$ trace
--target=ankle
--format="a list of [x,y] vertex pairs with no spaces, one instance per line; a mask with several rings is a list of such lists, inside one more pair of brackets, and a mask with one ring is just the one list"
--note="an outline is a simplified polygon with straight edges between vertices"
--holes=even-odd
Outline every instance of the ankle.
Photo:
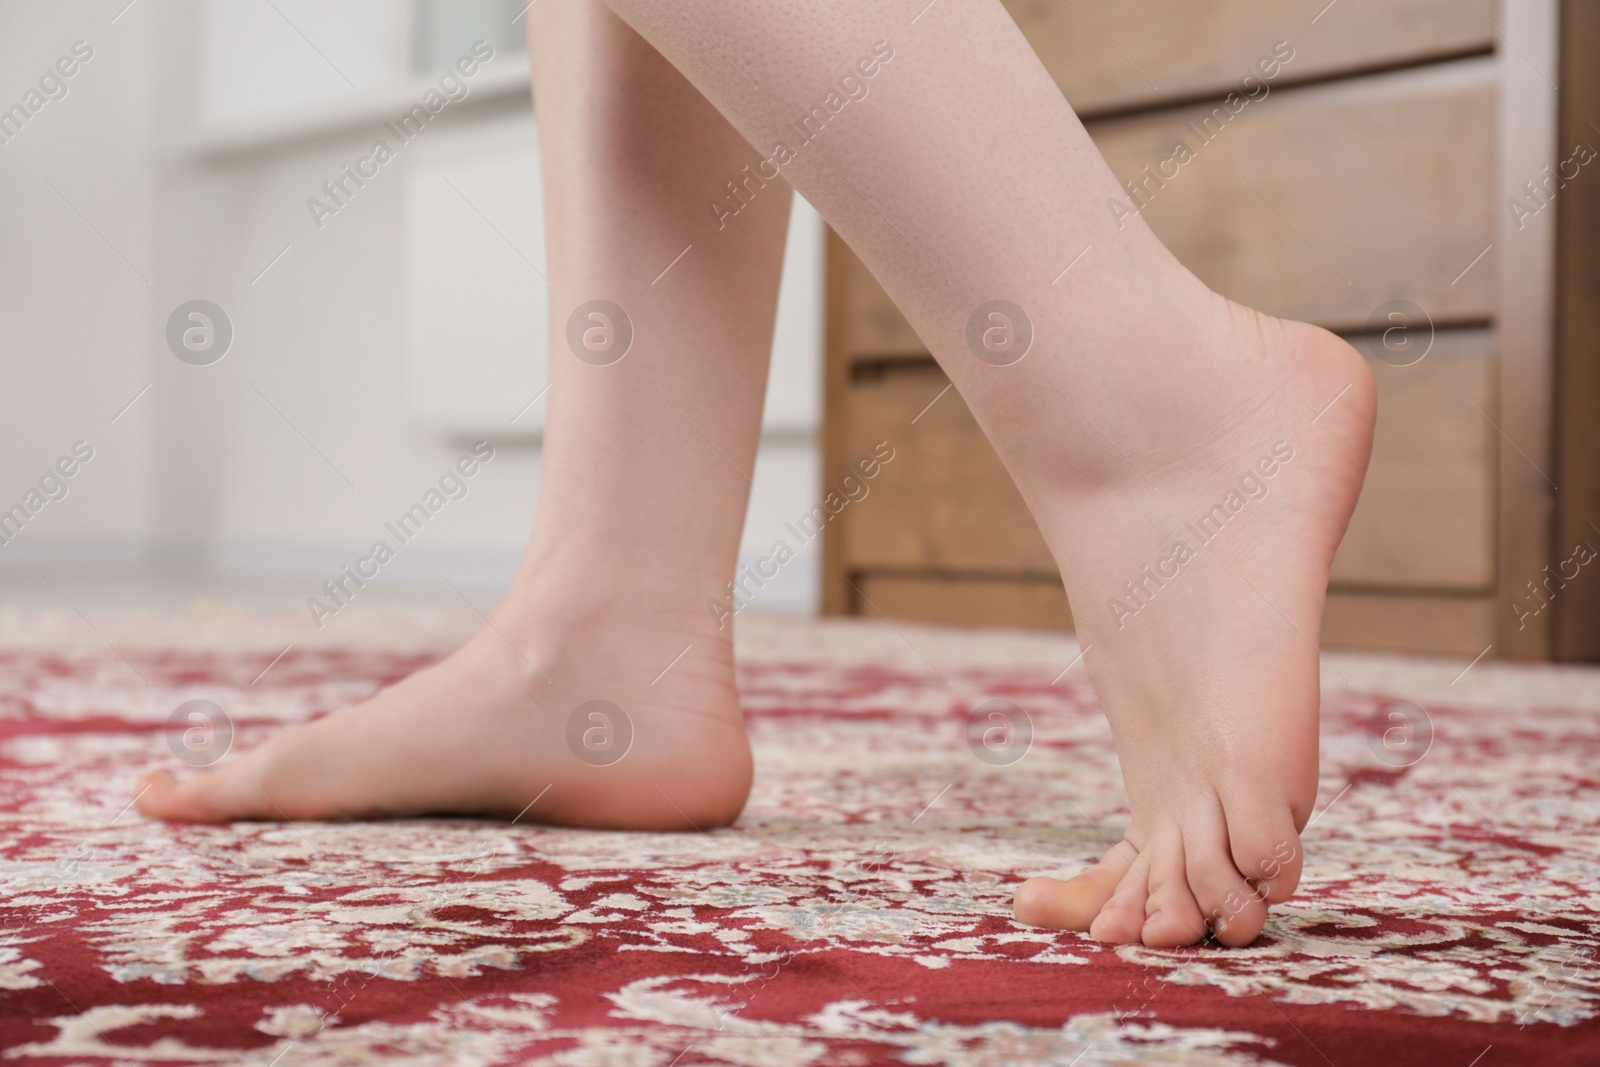
[[675,649],[688,640],[707,648],[719,638],[726,640],[728,631],[719,634],[704,606],[707,597],[720,590],[720,582],[690,565],[681,565],[666,547],[646,553],[615,553],[600,550],[573,537],[572,543],[552,546],[535,538],[515,577],[492,615],[492,625],[518,644],[541,649],[548,655],[565,655],[562,650],[588,658],[597,634],[635,646],[642,640],[650,647],[661,641]]
[[575,608],[585,604],[604,614],[623,607],[629,610],[667,610],[702,601],[709,590],[718,590],[733,572],[733,551],[724,551],[717,539],[701,536],[698,530],[674,531],[664,523],[662,529],[648,536],[628,531],[563,529],[558,533],[535,531],[508,594],[531,603],[552,602]]
[[1291,378],[1294,369],[1280,322],[1207,291],[1204,300],[1162,309],[1138,321],[1086,324],[1084,347],[1040,370],[1033,390],[1043,404],[1025,424],[1038,427],[1006,457],[1025,493],[1036,482],[1043,497],[1081,496],[1165,482],[1161,472],[1192,471],[1197,457],[1225,455],[1236,438],[1258,432],[1260,415]]

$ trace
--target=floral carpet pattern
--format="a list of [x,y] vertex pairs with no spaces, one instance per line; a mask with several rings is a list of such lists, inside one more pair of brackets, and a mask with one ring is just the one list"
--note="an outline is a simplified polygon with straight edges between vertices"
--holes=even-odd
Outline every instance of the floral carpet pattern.
[[0,1064],[401,1064],[727,1065],[1020,1064],[1564,1065],[1600,1063],[1600,671],[1331,654],[1325,672],[1322,781],[1302,887],[1249,949],[1147,950],[1021,926],[1010,918],[1010,896],[1025,876],[1080,870],[1118,837],[1128,818],[1109,733],[1069,637],[741,617],[741,684],[758,762],[755,794],[735,827],[710,833],[650,834],[575,831],[467,820],[177,827],[147,822],[128,806],[142,771],[172,766],[168,718],[180,703],[204,698],[227,710],[240,749],[284,725],[339,708],[446,652],[462,630],[416,616],[342,628],[339,641],[301,647],[288,620],[216,610],[173,619],[0,618],[0,812]]

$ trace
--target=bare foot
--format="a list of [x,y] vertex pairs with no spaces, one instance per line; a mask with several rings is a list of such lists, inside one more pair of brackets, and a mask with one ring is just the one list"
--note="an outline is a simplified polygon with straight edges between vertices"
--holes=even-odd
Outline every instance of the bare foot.
[[1087,665],[1112,726],[1133,814],[1128,831],[1096,867],[1066,882],[1038,876],[1022,884],[1014,900],[1018,922],[1087,931],[1098,940],[1174,947],[1212,936],[1226,945],[1248,945],[1262,929],[1268,903],[1285,901],[1298,884],[1303,859],[1298,834],[1310,815],[1317,784],[1320,623],[1331,560],[1357,500],[1369,455],[1376,400],[1370,371],[1350,345],[1322,330],[1227,304],[1182,371],[1192,382],[1197,364],[1206,383],[1187,412],[1172,390],[1132,381],[1114,405],[1066,407],[1065,419],[1088,419],[1121,444],[1120,473],[1078,474],[1029,498],[1062,567]]
[[729,628],[718,633],[701,604],[654,610],[625,595],[610,599],[590,587],[581,597],[536,591],[523,586],[509,594],[493,622],[453,655],[348,709],[281,733],[252,751],[182,782],[154,773],[137,804],[147,816],[178,821],[342,819],[446,813],[517,817],[529,822],[590,827],[674,830],[726,825],[738,816],[750,789],[751,760],[733,676]]

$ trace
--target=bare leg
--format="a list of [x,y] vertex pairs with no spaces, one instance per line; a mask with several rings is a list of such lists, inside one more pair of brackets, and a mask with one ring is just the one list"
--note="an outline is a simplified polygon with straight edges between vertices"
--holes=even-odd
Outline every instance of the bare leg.
[[[1100,939],[1177,945],[1213,933],[1228,945],[1252,941],[1271,903],[1293,892],[1302,865],[1298,835],[1315,796],[1319,696],[1317,638],[1331,559],[1358,496],[1370,445],[1376,397],[1364,361],[1342,341],[1314,327],[1271,319],[1214,295],[1169,254],[1139,218],[1112,213],[1126,198],[1071,110],[997,0],[861,4],[851,0],[610,0],[614,8],[684,72],[864,258],[965,397],[1025,496],[1062,570],[1090,670],[1113,726],[1134,816],[1124,839],[1097,868],[1069,883],[1034,878],[1019,890],[1015,912],[1022,921],[1087,929]],[[1028,323],[1034,338],[1023,359],[1016,338]]]
[[[720,234],[703,203],[757,157],[715,110],[651,48],[597,0],[559,0],[528,11],[534,85],[544,157],[553,332],[543,491],[535,530],[516,581],[486,629],[455,654],[362,704],[277,737],[244,757],[181,784],[160,777],[139,801],[145,814],[178,820],[295,819],[446,812],[516,815],[549,785],[525,820],[579,825],[670,829],[726,823],[736,816],[748,794],[751,766],[732,670],[731,627],[720,629],[705,604],[733,574],[757,438],[791,192],[781,181]],[[568,348],[567,319],[595,298],[621,305],[634,328],[631,351],[607,366],[605,323],[592,319],[587,361]],[[606,723],[581,716],[594,748],[583,761],[568,744],[568,721],[580,704],[608,699],[624,710],[635,734],[626,756],[607,766]],[[691,241],[693,250],[662,274]]]

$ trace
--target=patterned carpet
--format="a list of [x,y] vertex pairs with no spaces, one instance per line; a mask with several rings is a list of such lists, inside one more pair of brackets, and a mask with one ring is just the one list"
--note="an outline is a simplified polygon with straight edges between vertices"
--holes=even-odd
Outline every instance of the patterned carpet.
[[168,618],[0,617],[0,789],[6,827],[0,911],[0,1037],[5,1063],[484,1064],[1028,1064],[1562,1065],[1600,1063],[1600,672],[1477,664],[1452,683],[1466,664],[1333,655],[1326,670],[1323,775],[1303,886],[1248,950],[1104,948],[1080,936],[1019,927],[1008,916],[1013,887],[1031,873],[1072,871],[1099,854],[1127,821],[1109,735],[1067,638],[741,618],[742,682],[759,764],[754,797],[734,829],[673,835],[579,832],[464,821],[178,828],[145,822],[127,808],[138,775],[152,765],[174,766],[167,719],[182,702],[209,699],[229,711],[239,749],[281,725],[344,705],[446,650],[467,622],[411,616],[341,622],[338,643],[302,647],[303,620],[209,610]]

